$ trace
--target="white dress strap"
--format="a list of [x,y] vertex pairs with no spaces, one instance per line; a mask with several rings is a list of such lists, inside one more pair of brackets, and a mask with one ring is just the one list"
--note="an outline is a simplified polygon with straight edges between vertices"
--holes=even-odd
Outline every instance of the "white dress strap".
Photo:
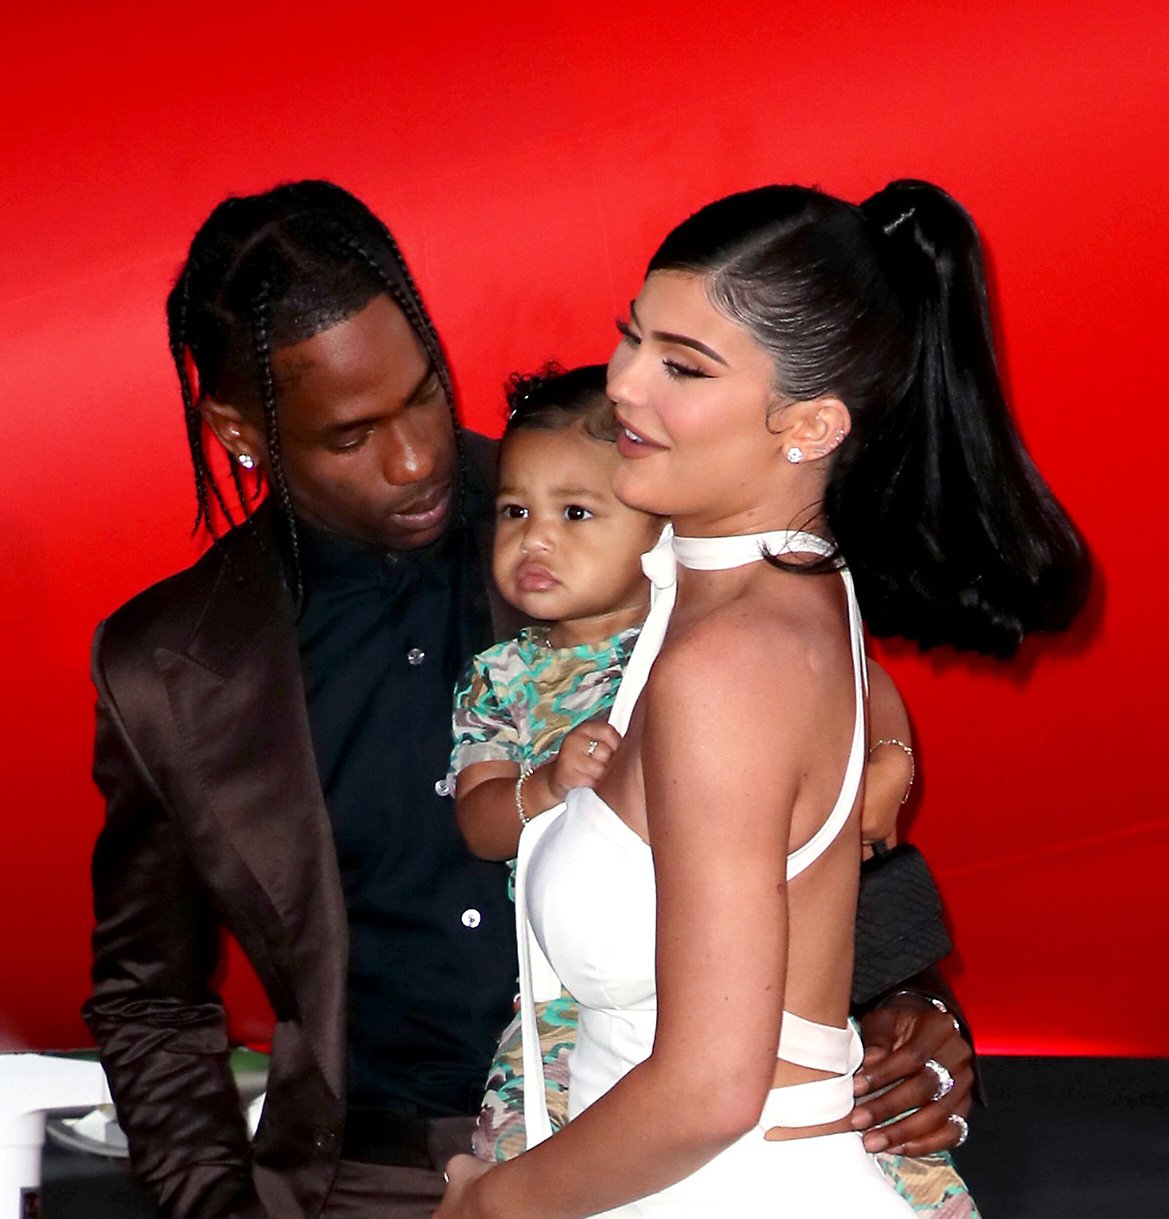
[[829,846],[848,820],[860,788],[867,752],[866,720],[865,712],[868,681],[862,622],[851,575],[847,570],[842,568],[840,573],[845,584],[854,673],[854,731],[843,783],[834,807],[820,827],[807,842],[789,854],[787,862],[787,877],[789,881],[809,867]]
[[672,525],[666,524],[655,547],[641,557],[642,567],[651,584],[650,610],[628,662],[609,717],[609,722],[623,735],[664,640],[676,598],[678,564],[696,570],[726,570],[762,560],[766,556],[805,551],[823,555],[831,554],[830,543],[816,535],[799,531],[773,531],[758,534],[692,538],[675,536]]
[[550,1002],[561,994],[561,982],[535,937],[527,913],[527,877],[531,856],[537,842],[564,811],[566,805],[562,803],[543,812],[523,827],[518,846],[514,889],[521,1012],[524,1111],[528,1148],[534,1147],[553,1133],[546,1105],[545,1080],[536,1009],[537,1002]]

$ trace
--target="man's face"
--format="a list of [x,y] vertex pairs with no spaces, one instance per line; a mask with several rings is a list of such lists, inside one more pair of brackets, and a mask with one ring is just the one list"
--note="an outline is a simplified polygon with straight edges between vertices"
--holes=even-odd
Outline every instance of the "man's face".
[[[350,318],[303,341],[273,351],[272,364],[277,386],[281,462],[296,512],[305,522],[336,534],[392,550],[412,550],[433,542],[447,529],[454,500],[457,464],[451,411],[437,374],[404,316],[388,296],[382,294]],[[253,453],[264,454],[263,431],[246,419],[238,431]]]

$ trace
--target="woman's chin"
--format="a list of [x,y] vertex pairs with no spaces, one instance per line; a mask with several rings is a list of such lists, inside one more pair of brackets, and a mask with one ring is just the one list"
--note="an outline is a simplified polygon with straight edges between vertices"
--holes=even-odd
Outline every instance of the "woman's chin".
[[624,471],[618,469],[613,478],[613,491],[619,501],[629,508],[664,518],[672,516],[676,507],[676,497],[665,494],[663,488],[651,485],[646,479],[624,476]]

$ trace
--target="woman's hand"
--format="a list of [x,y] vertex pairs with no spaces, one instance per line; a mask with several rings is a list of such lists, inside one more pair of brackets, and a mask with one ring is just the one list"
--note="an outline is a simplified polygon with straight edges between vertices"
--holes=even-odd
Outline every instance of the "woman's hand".
[[494,1166],[471,1155],[460,1154],[453,1157],[446,1167],[447,1187],[442,1203],[433,1214],[432,1219],[480,1219],[481,1213],[475,1204],[474,1183]]
[[[865,1131],[864,1146],[871,1152],[886,1150],[917,1157],[956,1147],[964,1125],[951,1119],[952,1114],[964,1119],[970,1111],[973,1082],[972,1049],[959,1032],[954,1018],[932,1006],[926,998],[905,994],[867,1014],[861,1021],[866,1052],[863,1064],[856,1078],[857,1106],[852,1116],[852,1128]],[[933,1059],[948,1071],[954,1082],[947,1094],[935,1100],[940,1078],[926,1062]]]

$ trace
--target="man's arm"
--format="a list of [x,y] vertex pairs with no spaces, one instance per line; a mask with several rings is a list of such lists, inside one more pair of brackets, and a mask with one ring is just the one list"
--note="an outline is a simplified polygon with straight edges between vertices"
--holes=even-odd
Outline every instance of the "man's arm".
[[93,865],[95,912],[93,988],[82,1012],[98,1044],[121,1124],[127,1133],[134,1171],[157,1196],[164,1214],[179,1219],[259,1219],[263,1214],[251,1184],[249,1141],[229,1063],[223,1006],[209,984],[219,958],[219,924],[189,861],[159,791],[130,740],[95,665],[99,693],[94,776],[107,801],[106,821],[97,843]]

